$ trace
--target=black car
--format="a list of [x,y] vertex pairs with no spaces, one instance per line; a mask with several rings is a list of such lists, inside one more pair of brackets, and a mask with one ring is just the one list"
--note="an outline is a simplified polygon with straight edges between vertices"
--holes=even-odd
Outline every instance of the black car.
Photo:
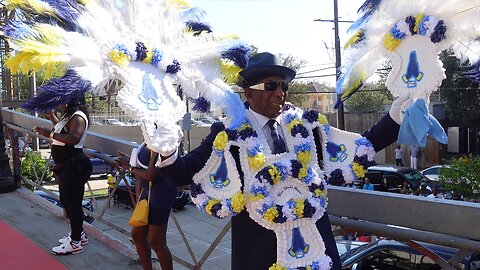
[[112,172],[112,165],[111,165],[103,159],[97,158],[93,157],[95,158],[90,158],[90,160],[92,164],[92,175],[106,175]]
[[[129,191],[130,189],[134,199],[136,200],[135,189],[135,179],[128,176],[126,176],[127,181],[128,180],[129,185],[128,188],[124,180],[121,180],[116,190],[113,198],[115,203],[119,203],[125,205],[129,207],[133,207]],[[175,201],[172,207],[172,209],[177,211],[182,210],[184,206],[190,203],[190,194],[188,190],[181,189],[177,191],[177,196]],[[117,178],[121,178],[118,175]]]
[[366,178],[367,176],[374,187],[374,190],[379,191],[389,192],[396,193],[400,193],[402,186],[405,181],[410,185],[411,190],[416,190],[423,185],[425,187],[426,193],[431,193],[430,180],[417,171],[410,168],[405,167],[383,166],[372,166],[367,169],[365,176]]
[[[420,269],[429,270],[435,270],[443,268],[427,256],[422,254],[403,243],[393,240],[380,240],[375,242],[357,247],[339,256],[342,263],[342,269],[361,270],[381,270],[385,269],[394,270]],[[442,246],[425,243],[421,243],[421,245],[434,252],[444,259],[448,261],[456,255],[458,249]],[[474,252],[462,259],[458,266],[458,269],[471,270],[476,270],[480,269],[480,254]]]
[[[35,194],[42,197],[60,207],[63,208],[63,207],[60,201],[57,197],[53,196],[48,193],[41,190],[35,190],[34,193]],[[88,210],[93,213],[94,213],[94,209],[93,204],[91,199],[84,199],[82,202],[82,207],[87,210]],[[84,212],[84,221],[88,223],[92,223],[94,221],[94,217],[93,217],[88,214]],[[57,191],[53,191],[54,194],[59,195]]]

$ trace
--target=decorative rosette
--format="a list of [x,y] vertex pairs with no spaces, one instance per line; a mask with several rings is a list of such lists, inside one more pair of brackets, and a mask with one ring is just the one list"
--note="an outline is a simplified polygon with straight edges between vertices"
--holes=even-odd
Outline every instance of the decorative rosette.
[[320,113],[316,110],[309,110],[304,112],[302,118],[306,120],[309,123],[313,125],[316,123],[320,124],[324,126],[329,126],[328,120],[325,115],[324,115]]
[[384,37],[383,44],[386,49],[393,51],[399,46],[402,40],[409,36],[420,35],[429,37],[431,42],[435,44],[439,43],[447,38],[445,36],[447,28],[443,20],[439,20],[439,19],[433,16],[425,16],[422,14],[417,14],[419,15],[406,17],[405,19],[396,23]]
[[314,149],[315,146],[312,144],[309,131],[304,124],[304,120],[300,117],[301,115],[297,110],[293,109],[288,111],[285,115],[283,120],[287,126],[289,132],[291,136],[287,136],[287,140],[291,141],[290,145],[294,145],[293,149],[297,156],[298,161],[305,165],[309,165],[314,159],[313,155],[315,154]]
[[201,184],[191,183],[191,194],[192,200],[199,210],[200,209],[208,214],[222,219],[231,216],[233,216],[241,212],[244,208],[246,203],[246,199],[245,195],[241,192],[237,192],[230,198],[219,200],[205,194],[204,190],[202,188]]
[[365,137],[361,137],[355,141],[356,146],[357,145],[354,158],[352,164],[352,168],[354,175],[358,178],[365,178],[365,173],[368,167],[375,165],[374,156],[375,158],[375,151],[372,143]]
[[[321,215],[326,207],[327,201],[325,184],[321,182],[317,172],[311,168],[304,166],[299,160],[290,160],[290,162],[277,162],[261,169],[255,176],[257,182],[251,185],[250,190],[250,201],[255,202],[256,210],[261,217],[268,222],[274,224],[281,224],[290,221],[294,221],[303,218],[310,218],[316,213]],[[312,194],[307,198],[293,198],[287,194],[283,194],[283,192],[299,192],[303,194]],[[271,196],[291,198],[283,202],[281,198],[274,202]],[[292,177],[297,183],[291,181]]]

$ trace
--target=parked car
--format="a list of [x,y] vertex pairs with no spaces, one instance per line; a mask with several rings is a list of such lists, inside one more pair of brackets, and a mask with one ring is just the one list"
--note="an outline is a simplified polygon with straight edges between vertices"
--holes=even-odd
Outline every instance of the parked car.
[[365,177],[369,177],[370,181],[374,186],[374,190],[379,191],[391,192],[395,193],[399,193],[405,180],[407,181],[411,189],[414,190],[418,189],[422,185],[428,185],[430,181],[424,176],[417,171],[410,168],[404,167],[382,166],[370,166],[367,170]]
[[203,122],[199,120],[197,120],[191,119],[192,126],[201,127],[208,127],[212,125],[210,124],[208,124]]
[[210,125],[216,122],[218,122],[218,121],[211,117],[201,117],[203,118],[198,118],[197,120],[207,124],[211,124]]
[[137,120],[131,119],[132,120],[128,120],[126,123],[126,125],[133,126],[138,126],[142,123],[141,122]]
[[50,148],[50,144],[48,140],[40,138],[39,141],[39,149],[48,149]]
[[[60,200],[46,192],[41,190],[35,190],[34,193],[35,194],[42,197],[60,207],[63,208],[62,204],[61,204]],[[82,202],[82,207],[85,209],[91,211],[89,212],[94,212],[94,209],[93,204],[91,199],[84,199]],[[94,217],[93,217],[88,214],[84,212],[84,221],[90,223],[94,222]],[[54,194],[59,195],[59,193],[55,191],[53,191]]]
[[[112,165],[102,159],[93,157],[89,157],[92,164],[92,174],[90,175],[103,176],[112,173],[113,169]],[[54,162],[52,158],[49,162],[50,162],[50,168],[53,167]]]
[[93,157],[95,158],[90,158],[90,160],[92,164],[92,175],[106,175],[112,172],[112,165],[102,159]]
[[[427,256],[422,254],[410,247],[400,242],[393,240],[380,240],[369,244],[360,246],[340,255],[340,259],[342,263],[342,269],[370,270],[377,269],[401,270],[414,269],[436,270],[443,268]],[[458,250],[453,248],[425,243],[421,243],[421,245],[434,252],[444,259],[448,261],[455,256]],[[476,270],[480,269],[480,254],[474,253],[463,258],[459,264],[457,269],[472,270]]]
[[122,122],[117,119],[113,118],[108,118],[110,119],[102,119],[100,122],[104,125],[123,126],[125,126],[125,123]]
[[[130,189],[135,200],[136,200],[135,191],[135,179],[128,176],[125,176],[129,184],[128,188],[124,180],[120,181],[113,198],[115,203],[119,203],[127,206],[132,207],[132,203],[129,191]],[[176,199],[171,209],[178,211],[183,209],[186,205],[190,203],[190,194],[188,190],[178,190]],[[119,177],[121,176],[116,176]]]
[[421,175],[422,174],[429,179],[433,181],[438,181],[441,169],[446,168],[450,168],[450,166],[448,165],[435,165],[421,171]]

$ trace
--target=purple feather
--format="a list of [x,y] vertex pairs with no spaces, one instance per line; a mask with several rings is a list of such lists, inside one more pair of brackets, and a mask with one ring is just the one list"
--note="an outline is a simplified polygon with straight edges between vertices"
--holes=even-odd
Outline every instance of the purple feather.
[[207,99],[203,97],[198,97],[200,98],[194,99],[190,98],[188,99],[194,103],[194,105],[192,109],[195,111],[205,113],[210,111],[211,104],[210,103]]
[[205,23],[196,21],[190,21],[186,22],[186,24],[189,29],[194,32],[194,36],[198,36],[199,35],[204,31],[208,32],[206,33],[211,33],[212,31],[211,26]]
[[3,31],[6,36],[15,39],[22,39],[26,37],[27,36],[33,36],[35,35],[35,31],[31,28],[29,24],[25,23],[21,17],[17,17],[17,13],[16,12],[15,17],[16,18],[9,19],[3,28]]
[[236,66],[237,66],[243,69],[246,67],[249,57],[249,53],[251,49],[248,45],[241,43],[237,43],[239,44],[236,44],[230,48],[223,52],[222,51],[221,57],[224,58],[228,59],[234,62]]
[[84,7],[75,0],[43,0],[47,3],[54,9],[56,14],[66,26],[65,29],[75,30],[77,25],[76,20],[85,9]]
[[173,60],[172,64],[168,65],[166,69],[166,73],[174,74],[178,72],[180,69],[181,71],[181,66],[179,62],[177,60]]
[[22,106],[25,109],[32,112],[47,112],[54,109],[60,105],[69,103],[69,102],[78,100],[84,96],[86,92],[90,90],[91,86],[91,82],[83,79],[73,70],[69,69],[62,78],[54,78],[46,82],[46,83],[39,87],[39,91],[38,95],[26,101]]

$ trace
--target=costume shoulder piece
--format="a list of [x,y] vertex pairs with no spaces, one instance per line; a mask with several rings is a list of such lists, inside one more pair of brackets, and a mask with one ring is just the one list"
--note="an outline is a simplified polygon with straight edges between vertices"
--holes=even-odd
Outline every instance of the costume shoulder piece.
[[318,127],[318,131],[321,143],[323,158],[323,167],[328,184],[339,186],[352,183],[355,179],[364,177],[367,168],[374,165],[375,152],[372,143],[367,139],[356,133],[344,131],[330,126],[325,116],[314,110],[310,110],[303,113],[303,118],[310,123],[311,128]]

